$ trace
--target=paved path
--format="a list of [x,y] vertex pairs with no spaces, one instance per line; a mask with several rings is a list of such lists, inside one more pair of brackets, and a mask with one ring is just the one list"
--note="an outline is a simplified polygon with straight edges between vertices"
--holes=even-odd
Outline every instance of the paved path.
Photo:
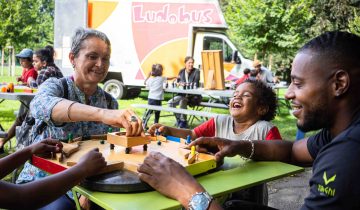
[[309,190],[308,183],[310,178],[312,174],[311,168],[307,168],[305,171],[299,174],[274,181],[268,183],[269,195],[269,201],[268,205],[275,208],[283,210],[291,210],[300,209],[300,208],[304,201],[304,198],[309,194]]

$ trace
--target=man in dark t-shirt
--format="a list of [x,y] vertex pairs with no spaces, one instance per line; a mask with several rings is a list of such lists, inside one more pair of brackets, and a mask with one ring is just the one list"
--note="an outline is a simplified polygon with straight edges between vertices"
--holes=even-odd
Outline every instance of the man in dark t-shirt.
[[314,160],[313,165],[313,175],[310,181],[310,194],[306,199],[302,209],[309,209],[313,208],[320,209],[360,209],[360,204],[359,200],[360,196],[360,190],[355,186],[360,186],[360,180],[356,175],[360,170],[360,164],[356,164],[360,159],[360,114],[357,114],[349,127],[334,138],[332,138],[329,129],[324,129],[316,135],[309,138],[307,142],[307,147],[310,154]]
[[[318,134],[295,142],[291,141],[231,141],[226,139],[212,138],[201,138],[193,142],[189,146],[197,145],[202,147],[215,146],[220,150],[215,154],[216,160],[221,160],[226,156],[233,156],[238,155],[255,160],[270,160],[288,162],[293,164],[313,166],[313,175],[310,180],[310,192],[301,209],[360,209],[360,179],[358,175],[360,171],[360,120],[360,36],[345,32],[334,31],[325,33],[311,40],[300,49],[293,61],[291,75],[291,83],[285,95],[287,99],[291,101],[292,113],[297,119],[297,126],[301,131],[321,130]],[[146,165],[139,166],[140,178],[145,181],[164,194],[178,200],[185,206],[201,196],[205,204],[201,209],[217,209],[221,208],[216,202],[203,196],[205,190],[194,178],[189,175],[174,161],[170,161],[160,154],[155,153],[145,159]],[[175,191],[180,188],[184,189],[180,194]],[[168,176],[169,171],[177,176]],[[156,166],[161,163],[161,167]],[[153,170],[148,170],[149,166]],[[186,186],[185,190],[182,186]]]

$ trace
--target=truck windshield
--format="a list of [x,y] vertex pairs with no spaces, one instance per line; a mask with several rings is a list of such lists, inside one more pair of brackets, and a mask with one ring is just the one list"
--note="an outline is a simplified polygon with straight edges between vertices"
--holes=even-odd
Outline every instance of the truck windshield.
[[212,37],[206,36],[205,38],[204,36],[203,50],[222,50],[223,52],[223,58],[225,62],[231,62],[232,57],[232,53],[233,53],[231,48],[223,39],[216,37]]

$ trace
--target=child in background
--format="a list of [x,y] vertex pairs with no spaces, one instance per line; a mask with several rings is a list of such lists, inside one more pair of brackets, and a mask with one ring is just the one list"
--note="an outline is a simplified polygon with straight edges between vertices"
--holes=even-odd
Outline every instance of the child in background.
[[37,81],[31,81],[30,84],[31,87],[37,87],[49,78],[52,77],[61,78],[64,76],[63,75],[58,67],[54,64],[53,53],[50,49],[47,48],[36,50],[33,56],[33,65],[36,71],[39,71],[39,74],[36,80]]
[[243,76],[237,80],[236,81],[235,83],[236,87],[247,79],[248,79],[250,75],[250,71],[251,71],[249,68],[245,68],[243,71]]
[[[22,83],[24,85],[30,86],[31,82],[35,82],[38,76],[37,72],[32,64],[33,52],[31,49],[24,49],[18,54],[16,56],[19,60],[19,62],[23,68],[22,75],[16,79],[18,80],[17,81]],[[19,112],[15,121],[7,132],[9,134],[4,138],[0,138],[0,154],[4,153],[4,147],[5,143],[15,136],[15,130],[16,126],[19,126],[23,122],[28,111],[27,106],[28,108],[29,104],[21,104]]]
[[17,81],[20,82],[25,85],[29,86],[31,81],[33,81],[37,79],[37,73],[32,64],[33,52],[31,49],[26,49],[28,48],[24,49],[18,54],[16,56],[19,60],[20,65],[24,68],[23,69],[21,77],[19,77],[18,76]]
[[[150,105],[154,105],[161,106],[161,103],[164,98],[164,95],[163,84],[167,82],[167,80],[171,80],[177,78],[175,77],[163,77],[163,66],[160,64],[156,64],[152,65],[152,70],[147,77],[144,82],[148,89],[149,89],[148,100],[148,104]],[[155,116],[154,123],[158,123],[159,121],[160,115],[160,111],[155,111]],[[148,110],[150,115],[151,115],[153,110]]]

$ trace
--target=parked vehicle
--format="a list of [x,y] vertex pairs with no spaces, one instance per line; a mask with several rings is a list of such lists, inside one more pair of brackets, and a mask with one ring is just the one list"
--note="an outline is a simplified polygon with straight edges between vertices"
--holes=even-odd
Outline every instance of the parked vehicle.
[[127,96],[133,96],[140,93],[140,88],[144,86],[144,80],[151,69],[151,64],[158,63],[164,65],[164,76],[176,76],[180,69],[184,67],[184,57],[190,55],[194,57],[196,67],[201,69],[201,50],[223,50],[225,79],[234,79],[241,76],[244,68],[251,66],[251,61],[243,57],[226,35],[227,25],[217,0],[182,0],[178,1],[164,0],[157,0],[153,1],[143,0],[55,0],[55,46],[57,54],[56,61],[63,71],[64,75],[71,74],[72,70],[68,57],[71,36],[77,27],[89,27],[105,32],[111,41],[112,45],[111,63],[108,74],[104,81],[104,89],[115,97],[120,98]]

